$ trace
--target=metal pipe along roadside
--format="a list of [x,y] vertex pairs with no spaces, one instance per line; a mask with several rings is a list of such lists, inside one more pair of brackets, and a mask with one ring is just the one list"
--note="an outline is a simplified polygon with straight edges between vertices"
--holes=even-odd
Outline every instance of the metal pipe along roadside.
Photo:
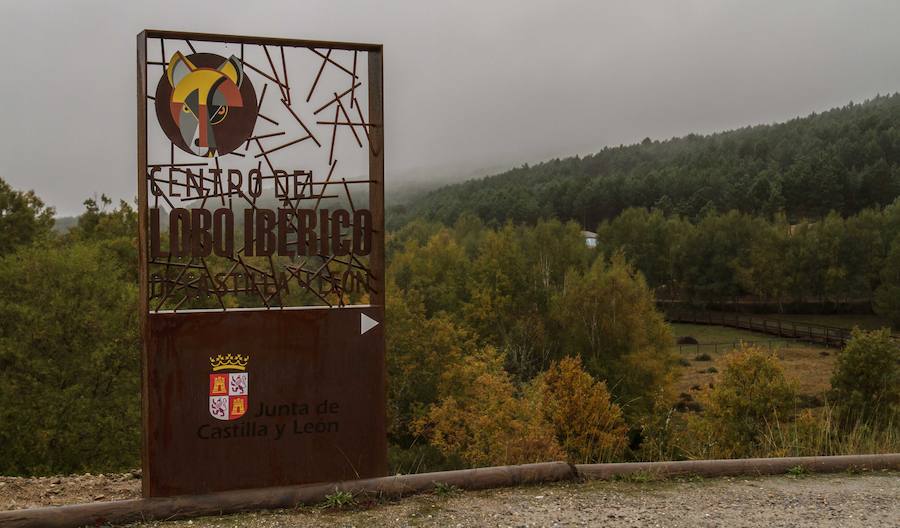
[[345,491],[358,495],[371,495],[379,497],[399,497],[429,491],[438,483],[471,490],[584,479],[606,479],[638,473],[647,473],[659,476],[695,475],[709,477],[736,475],[760,475],[783,474],[789,469],[799,467],[811,472],[836,472],[850,470],[900,470],[900,453],[888,454],[716,460],[568,465],[565,461],[405,475],[331,483],[228,491],[199,495],[103,502],[17,510],[0,512],[0,527],[21,528],[27,527],[72,528],[86,525],[117,524],[154,520],[170,520],[202,516],[230,514],[256,510],[292,508],[301,505],[317,504],[336,491]]

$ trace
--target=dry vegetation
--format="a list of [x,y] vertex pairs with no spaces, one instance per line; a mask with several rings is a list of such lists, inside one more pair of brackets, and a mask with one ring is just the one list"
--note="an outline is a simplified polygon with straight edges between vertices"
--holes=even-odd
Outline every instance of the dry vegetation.
[[[673,329],[677,337],[692,336],[699,342],[699,346],[693,345],[682,345],[676,346],[681,367],[676,383],[676,392],[690,394],[715,382],[718,373],[723,370],[725,358],[735,349],[730,343],[755,343],[764,349],[771,349],[781,362],[787,378],[796,382],[799,393],[802,397],[824,401],[824,397],[830,386],[830,379],[834,368],[837,350],[831,348],[794,341],[774,340],[771,336],[727,327],[705,325],[673,324]],[[708,355],[710,360],[696,360],[704,354]],[[712,345],[718,343],[718,347]]]

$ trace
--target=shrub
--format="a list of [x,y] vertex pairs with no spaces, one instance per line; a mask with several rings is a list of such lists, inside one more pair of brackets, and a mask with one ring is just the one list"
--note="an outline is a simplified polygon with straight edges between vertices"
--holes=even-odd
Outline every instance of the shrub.
[[729,355],[715,387],[709,390],[705,397],[705,412],[703,416],[689,418],[688,444],[692,446],[694,454],[725,458],[749,456],[757,450],[768,427],[779,420],[792,416],[797,396],[795,387],[785,379],[783,370],[775,356],[756,348],[745,348]]
[[900,235],[898,235],[893,242],[880,274],[881,284],[875,292],[874,299],[874,308],[876,312],[887,318],[896,326],[900,327]]
[[610,396],[605,383],[596,381],[583,369],[580,358],[569,357],[551,365],[549,369],[534,380],[533,389],[537,391],[542,411],[554,428],[557,440],[565,451],[570,463],[588,463],[605,462],[618,459],[625,449],[627,428],[620,407],[610,401]]
[[836,403],[840,421],[844,423],[853,423],[858,421],[881,423],[894,420],[900,408],[900,345],[891,338],[888,329],[868,332],[857,329],[853,330],[851,339],[843,351],[839,353],[831,381],[834,401]]
[[642,275],[626,262],[622,254],[615,254],[609,260],[599,257],[585,274],[573,269],[566,274],[563,287],[552,303],[553,315],[564,331],[567,355],[580,356],[587,371],[596,378],[607,382],[617,402],[623,402],[623,411],[630,417],[640,417],[652,411],[654,392],[659,388],[670,384],[677,359],[673,353],[674,339],[671,328],[657,310],[653,295]]
[[672,398],[664,392],[659,392],[655,399],[653,412],[641,421],[641,431],[642,441],[635,454],[639,460],[646,461],[671,460],[680,457],[680,451],[678,446],[679,434],[684,428],[684,419],[681,413],[691,410],[699,410],[699,404],[693,400],[693,396],[687,393],[681,393],[678,397],[678,401],[673,405],[671,404]]
[[457,456],[470,466],[518,464],[559,459],[565,455],[555,439],[553,428],[544,416],[536,399],[518,395],[506,372],[502,368],[503,358],[494,348],[487,347],[449,370],[443,383],[443,395],[439,403],[430,406],[427,415],[417,420],[414,425],[416,433],[426,436],[446,457]]
[[0,472],[16,474],[39,474],[84,471],[118,470],[137,466],[139,457],[139,358],[137,292],[132,282],[124,279],[115,259],[99,243],[85,242],[61,247],[30,246],[0,259],[0,370]]
[[405,293],[389,283],[386,310],[387,323],[391,329],[386,338],[389,352],[386,356],[388,377],[388,432],[393,441],[408,447],[414,440],[410,435],[410,424],[430,405],[437,402],[442,375],[460,362],[463,356],[473,353],[477,348],[470,332],[456,323],[446,314],[427,315],[422,295],[414,291]]

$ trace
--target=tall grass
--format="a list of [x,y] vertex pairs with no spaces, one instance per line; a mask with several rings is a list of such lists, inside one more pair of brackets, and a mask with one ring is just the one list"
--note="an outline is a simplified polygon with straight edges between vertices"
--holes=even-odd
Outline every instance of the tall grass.
[[786,422],[779,420],[769,424],[760,439],[759,456],[771,457],[839,455],[893,453],[900,452],[900,422],[895,414],[878,422],[858,420],[845,425],[839,420],[834,406],[827,404],[816,412],[805,410],[794,421]]

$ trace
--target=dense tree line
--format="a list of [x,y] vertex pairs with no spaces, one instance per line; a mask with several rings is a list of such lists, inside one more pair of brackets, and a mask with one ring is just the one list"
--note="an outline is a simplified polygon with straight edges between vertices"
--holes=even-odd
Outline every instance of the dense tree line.
[[867,209],[845,219],[833,212],[819,221],[791,225],[782,214],[771,220],[734,211],[722,214],[711,212],[696,221],[677,216],[666,216],[662,211],[632,208],[610,221],[603,222],[597,229],[599,247],[606,252],[621,251],[644,275],[659,297],[699,302],[710,301],[730,301],[749,298],[780,304],[800,301],[837,302],[873,300],[876,311],[900,325],[900,277],[897,263],[900,258],[900,200],[882,209]]
[[[619,254],[606,256],[587,249],[576,223],[564,224],[555,220],[538,222],[534,227],[507,225],[499,229],[485,228],[475,216],[465,215],[452,228],[419,220],[390,235],[388,243],[389,271],[388,342],[395,371],[390,390],[394,395],[393,433],[397,442],[411,441],[409,424],[429,405],[441,399],[441,375],[453,369],[455,358],[484,354],[494,357],[514,385],[529,382],[563,357],[578,357],[586,373],[606,382],[613,399],[632,423],[652,412],[659,391],[665,391],[675,363],[672,331],[656,308],[652,294],[641,275]],[[480,352],[487,347],[498,354]]]
[[[603,257],[586,249],[576,224],[547,221],[532,227],[485,228],[476,218],[467,216],[451,228],[423,222],[389,236],[390,264],[388,306],[391,440],[400,452],[417,443],[439,453],[440,465],[473,465],[569,456],[578,461],[619,459],[626,447],[625,429],[653,410],[656,392],[666,389],[673,366],[671,331],[655,308],[653,298],[643,279],[621,256]],[[137,329],[136,212],[124,201],[114,208],[106,198],[89,200],[75,227],[60,236],[45,222],[35,231],[27,220],[9,251],[0,256],[0,365],[5,383],[0,384],[0,472],[26,474],[120,469],[137,466],[139,427],[139,349]],[[40,218],[45,207],[32,198],[31,221]]]
[[74,227],[64,237],[52,232],[52,214],[33,194],[10,190],[0,179],[0,202],[18,204],[18,214],[6,215],[0,257],[0,375],[0,472],[16,474],[110,470],[138,467],[139,455],[139,345],[137,325],[136,212],[126,203],[111,211],[109,199],[85,201],[86,209]]
[[[816,271],[825,295],[856,295],[854,288],[871,288],[883,264],[865,244],[877,246],[883,254],[900,223],[900,203],[882,211],[870,210],[845,220],[834,214],[819,224],[799,227],[734,212],[722,215],[712,212],[696,223],[657,211],[634,208],[600,228],[600,247],[588,250],[577,223],[541,220],[534,225],[487,227],[474,214],[462,214],[452,226],[417,219],[389,236],[388,321],[390,436],[401,467],[439,468],[444,464],[516,463],[559,456],[560,450],[572,461],[815,454],[890,449],[895,445],[898,389],[893,381],[900,372],[900,347],[884,332],[854,334],[854,342],[841,357],[833,382],[833,404],[815,412],[800,411],[797,386],[786,377],[778,359],[763,350],[740,350],[728,363],[715,386],[699,396],[705,412],[694,416],[673,412],[673,378],[678,375],[672,349],[672,332],[655,308],[652,288],[671,284],[673,269],[679,286],[699,296],[739,295],[745,291],[794,293],[771,276],[784,261],[800,259],[804,273]],[[856,282],[850,274],[863,274],[865,279]],[[812,291],[807,281],[797,291]],[[871,443],[853,443],[863,436]],[[548,396],[548,383],[557,390]],[[807,251],[811,262],[799,258]]]
[[[655,306],[654,289],[672,283],[704,295],[729,295],[770,279],[764,271],[780,262],[810,254],[805,270],[823,268],[824,285],[845,296],[880,282],[879,293],[897,272],[885,264],[897,258],[898,204],[882,210],[869,210],[845,220],[835,214],[816,224],[796,228],[741,213],[707,214],[697,223],[656,210],[633,209],[600,227],[601,248],[587,248],[578,223],[539,219],[535,224],[489,227],[474,214],[463,214],[451,225],[418,219],[387,235],[388,430],[393,471],[413,471],[566,458],[574,463],[707,456],[809,455],[897,450],[899,348],[886,333],[856,334],[832,381],[838,406],[816,414],[797,411],[797,393],[774,358],[761,351],[743,351],[728,364],[719,383],[700,397],[708,412],[694,416],[676,412],[673,382],[678,371],[671,329]],[[62,236],[41,220],[47,209],[35,196],[5,188],[7,203],[27,204],[0,258],[0,434],[0,472],[18,474],[119,470],[136,467],[139,455],[139,348],[137,327],[136,212],[126,203],[89,200],[75,227]],[[853,243],[857,238],[886,249],[880,260]],[[815,237],[809,250],[789,249],[804,236]],[[760,232],[787,232],[776,245]],[[702,255],[692,266],[678,255]]]
[[395,207],[389,215],[393,228],[419,216],[451,224],[466,210],[475,214],[490,225],[501,225],[507,221],[532,224],[541,218],[571,219],[589,227],[614,217],[629,207],[654,207],[668,213],[697,219],[712,211],[734,211],[770,217],[781,212],[790,223],[820,219],[833,210],[846,217],[867,208],[887,205],[900,195],[900,93],[777,124],[756,126],[704,136],[694,134],[664,141],[645,140],[639,144],[607,148],[593,155],[555,160],[533,166],[525,166],[497,175],[441,188],[407,205]]

